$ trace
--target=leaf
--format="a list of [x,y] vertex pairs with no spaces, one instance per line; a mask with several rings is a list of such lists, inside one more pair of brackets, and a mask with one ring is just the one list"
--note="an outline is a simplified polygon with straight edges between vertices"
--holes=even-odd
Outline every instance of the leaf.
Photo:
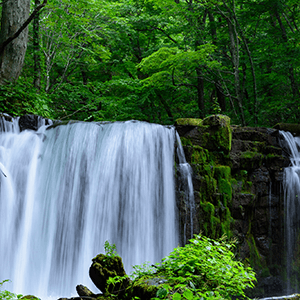
[[161,299],[163,299],[167,294],[168,293],[166,289],[164,288],[162,288],[158,290],[156,294],[156,298],[157,297]]
[[180,295],[177,291],[172,297],[173,300],[181,300],[182,298],[181,293]]
[[192,300],[194,296],[193,297],[193,293],[189,290],[185,290],[183,294],[184,297],[188,300]]

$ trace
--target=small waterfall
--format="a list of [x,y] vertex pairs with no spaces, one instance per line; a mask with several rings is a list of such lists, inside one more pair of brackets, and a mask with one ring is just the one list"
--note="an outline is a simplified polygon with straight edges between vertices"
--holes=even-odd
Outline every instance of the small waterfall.
[[299,256],[300,252],[300,183],[300,137],[293,137],[291,133],[280,131],[280,134],[284,137],[285,145],[283,145],[283,149],[289,154],[291,165],[284,170],[284,174],[283,183],[285,203],[284,202],[285,214],[285,238],[287,273],[287,294],[291,293],[299,288],[298,284],[300,271],[300,260]]
[[[190,165],[186,161],[183,148],[180,139],[179,135],[176,131],[177,149],[177,154],[179,162],[178,167],[179,171],[181,175],[181,180],[183,183],[185,203],[187,211],[185,215],[185,219],[183,231],[183,244],[185,245],[188,239],[194,237],[194,224],[195,208],[194,193],[192,179],[192,169]],[[190,225],[190,237],[187,236],[188,213],[191,216],[189,221]]]
[[[47,131],[43,123],[37,132],[27,130],[20,132],[16,125],[16,119],[9,123],[2,118],[2,131],[0,135],[0,159],[2,175],[0,172],[0,217],[1,221],[0,234],[0,280],[10,279],[13,285],[10,289],[16,293],[33,294],[44,299],[50,296],[61,297],[69,297],[75,294],[76,285],[83,284],[91,288],[93,285],[89,279],[88,272],[91,260],[96,255],[104,251],[103,245],[106,240],[115,244],[127,271],[131,271],[131,266],[147,261],[156,262],[169,253],[179,243],[176,205],[175,198],[174,161],[175,129],[159,125],[133,121],[103,124],[91,123],[78,123],[52,128]],[[181,151],[181,169],[185,168],[186,162]]]

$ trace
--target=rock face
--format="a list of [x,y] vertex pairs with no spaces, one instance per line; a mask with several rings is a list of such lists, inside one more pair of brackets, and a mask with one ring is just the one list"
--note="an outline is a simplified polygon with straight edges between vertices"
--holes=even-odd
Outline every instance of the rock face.
[[[187,160],[193,169],[193,179],[196,211],[193,221],[195,234],[200,231],[212,238],[217,238],[225,234],[238,240],[238,253],[241,260],[250,264],[256,270],[258,277],[258,285],[253,296],[273,296],[284,292],[283,274],[285,269],[284,264],[284,214],[283,209],[284,197],[281,183],[282,183],[283,168],[289,165],[289,159],[285,157],[280,145],[280,135],[277,129],[230,126],[230,121],[227,116],[217,115],[201,120],[178,119],[176,125],[183,145]],[[186,205],[183,198],[179,192],[177,199],[180,212],[182,228],[185,221]]]

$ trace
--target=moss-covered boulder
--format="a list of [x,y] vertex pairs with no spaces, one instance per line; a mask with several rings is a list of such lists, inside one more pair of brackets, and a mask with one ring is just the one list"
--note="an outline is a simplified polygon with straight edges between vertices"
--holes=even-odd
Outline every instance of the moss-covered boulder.
[[26,300],[41,300],[37,297],[32,295],[25,295],[27,296],[23,296],[19,299]]
[[209,126],[208,131],[206,134],[207,138],[206,146],[204,145],[205,148],[214,151],[222,151],[227,154],[231,150],[232,132],[230,126],[230,117],[223,115],[213,115],[208,117],[203,120],[203,126]]
[[119,291],[123,290],[129,285],[128,279],[124,279],[124,280],[114,285],[108,284],[108,279],[111,277],[120,276],[122,277],[126,275],[122,261],[121,257],[117,256],[111,256],[102,254],[98,254],[95,258],[92,259],[92,264],[89,270],[89,274],[91,279],[96,286],[103,294],[119,293]]
[[281,123],[277,123],[274,127],[276,129],[284,131],[288,131],[290,132],[295,136],[300,136],[300,124]]
[[180,135],[182,137],[186,138],[187,142],[190,141],[193,145],[197,145],[209,150],[210,151],[215,151],[222,152],[228,154],[231,149],[231,145],[232,135],[230,124],[230,117],[223,115],[212,115],[202,120],[200,119],[180,119],[176,120],[176,128]]
[[149,278],[147,276],[143,276],[137,280],[133,281],[132,285],[126,290],[128,300],[129,299],[135,299],[135,297],[139,297],[139,299],[148,300],[149,300],[155,297],[157,292],[162,286],[165,282],[165,281],[167,281],[160,277],[153,277],[153,276]]

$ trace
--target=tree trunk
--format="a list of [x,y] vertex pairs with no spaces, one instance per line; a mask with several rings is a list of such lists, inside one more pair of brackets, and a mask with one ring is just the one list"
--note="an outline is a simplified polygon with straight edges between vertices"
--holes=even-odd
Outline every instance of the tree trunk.
[[[33,38],[34,58],[34,86],[38,92],[39,90],[40,92],[41,78],[41,63],[40,48],[39,33],[40,25],[39,27],[40,17],[40,13],[38,12],[35,16],[33,22]],[[40,4],[40,0],[35,0],[35,7],[38,7]]]
[[237,34],[235,24],[231,22],[233,21],[231,18],[231,20],[227,18],[228,29],[229,33],[230,41],[230,45],[229,47],[231,55],[231,60],[233,65],[234,75],[234,83],[238,105],[240,111],[240,115],[243,127],[244,126],[246,125],[245,121],[244,112],[242,101],[242,96],[240,84],[239,71],[239,66],[240,68],[239,61],[239,39]]
[[204,96],[204,81],[201,75],[201,70],[198,68],[196,68],[197,78],[197,99],[199,112],[199,116],[200,118],[204,118],[205,117],[205,113]]
[[[5,84],[7,81],[12,82],[17,80],[21,72],[23,65],[26,51],[27,47],[28,31],[28,26],[20,34],[20,35],[6,46],[2,52],[0,56],[0,84]],[[0,42],[2,43],[10,37],[14,35],[24,22],[28,19],[30,10],[30,0],[25,0],[21,1],[17,0],[7,0],[3,1],[2,8],[1,29],[0,34]]]

